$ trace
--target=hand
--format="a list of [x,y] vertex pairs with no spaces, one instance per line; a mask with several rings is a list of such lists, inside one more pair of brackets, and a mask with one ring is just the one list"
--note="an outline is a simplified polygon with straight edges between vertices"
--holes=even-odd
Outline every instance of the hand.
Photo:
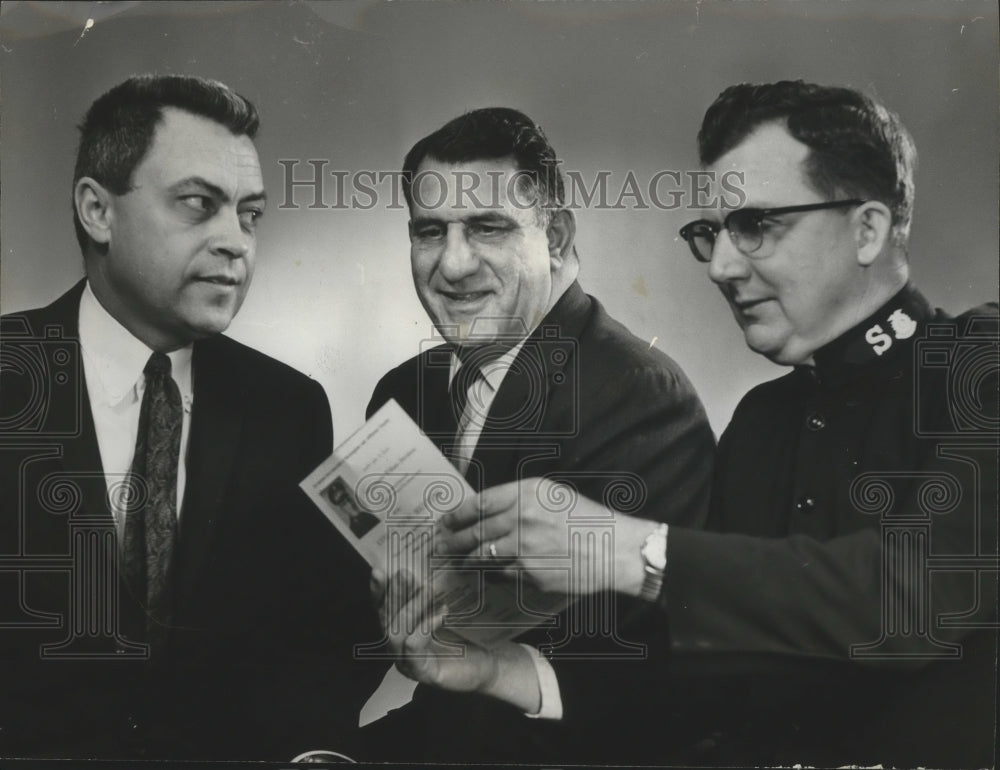
[[[441,519],[441,525],[435,535],[435,551],[440,554],[488,558],[495,552],[505,574],[512,577],[523,573],[544,591],[565,592],[577,596],[611,589],[634,595],[639,594],[645,573],[639,550],[644,539],[656,526],[655,522],[620,514],[610,515],[607,508],[580,495],[571,487],[540,478],[533,478],[487,489]],[[611,530],[604,524],[610,520],[614,522]]]
[[404,570],[395,573],[386,586],[385,575],[377,570],[372,573],[371,591],[392,652],[396,655],[396,667],[406,676],[416,681],[455,691],[467,692],[488,690],[498,676],[498,663],[494,655],[479,646],[467,641],[451,644],[440,641],[440,632],[448,610],[447,606],[432,607],[432,591],[427,586],[419,585],[411,573]]

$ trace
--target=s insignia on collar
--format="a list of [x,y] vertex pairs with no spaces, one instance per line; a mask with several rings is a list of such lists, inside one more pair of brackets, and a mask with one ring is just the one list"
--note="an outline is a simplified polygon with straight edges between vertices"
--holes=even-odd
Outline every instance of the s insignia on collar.
[[892,346],[892,337],[884,331],[881,325],[877,324],[867,330],[865,334],[865,340],[872,346],[874,353],[880,356]]
[[917,323],[901,309],[897,309],[887,319],[891,327],[893,336],[889,335],[881,325],[877,324],[868,329],[865,334],[865,339],[871,346],[876,355],[880,356],[893,345],[893,338],[901,340],[910,338],[916,331]]
[[888,321],[892,327],[893,333],[896,339],[906,339],[912,336],[915,332],[918,324],[901,309],[897,309],[889,316]]

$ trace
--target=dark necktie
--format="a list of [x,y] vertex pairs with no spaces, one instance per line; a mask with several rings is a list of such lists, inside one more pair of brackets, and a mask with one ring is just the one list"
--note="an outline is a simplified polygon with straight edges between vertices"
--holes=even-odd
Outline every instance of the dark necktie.
[[133,594],[146,609],[145,640],[155,649],[162,646],[171,617],[170,571],[177,530],[177,480],[182,424],[182,406],[180,392],[171,375],[171,362],[167,355],[154,351],[144,369],[146,383],[141,405],[135,453],[132,468],[140,492],[135,507],[130,507],[126,519],[124,542],[125,575]]
[[460,436],[470,418],[463,420],[468,404],[469,390],[476,381],[483,377],[482,369],[472,361],[462,365],[453,379],[449,392],[453,417],[457,426],[456,437]]

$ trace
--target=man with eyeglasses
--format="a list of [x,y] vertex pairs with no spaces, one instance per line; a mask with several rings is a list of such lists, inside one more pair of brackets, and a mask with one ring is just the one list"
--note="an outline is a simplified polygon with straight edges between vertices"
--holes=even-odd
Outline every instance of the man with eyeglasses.
[[[732,170],[743,175],[745,204],[739,211],[709,210],[680,232],[726,298],[750,348],[793,371],[746,394],[720,440],[708,532],[619,516],[614,538],[615,590],[653,600],[669,616],[671,663],[659,703],[642,705],[662,714],[662,761],[720,764],[875,764],[955,766],[992,766],[994,749],[997,537],[997,308],[995,302],[953,318],[930,305],[909,280],[907,241],[913,204],[915,148],[897,117],[872,99],[853,90],[793,82],[730,87],[707,111],[698,139],[701,162],[718,179]],[[532,560],[567,541],[541,503],[555,493],[552,482],[537,479],[484,491],[477,502],[449,518],[450,533],[441,544],[451,552],[468,550],[478,527],[503,548],[521,534],[517,572],[546,587],[553,577]],[[580,499],[573,516],[597,515],[603,506]],[[647,591],[651,579],[663,582],[659,594]],[[582,560],[602,555],[579,551]]]

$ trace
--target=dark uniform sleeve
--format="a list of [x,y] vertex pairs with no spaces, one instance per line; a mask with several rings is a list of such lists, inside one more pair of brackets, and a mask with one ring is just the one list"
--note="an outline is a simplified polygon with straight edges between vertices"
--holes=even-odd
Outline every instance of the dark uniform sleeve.
[[[863,658],[871,664],[921,667],[928,661],[918,653],[934,649],[928,633],[947,647],[966,636],[996,604],[996,581],[986,579],[990,563],[995,565],[997,534],[997,447],[990,441],[928,440],[918,450],[900,449],[922,455],[906,470],[871,471],[843,481],[852,519],[841,511],[842,531],[828,538],[792,533],[783,537],[672,528],[669,535],[667,579],[661,599],[671,618],[674,652],[716,651],[779,654],[822,659],[847,659],[863,645],[876,642],[884,655]],[[725,501],[713,501],[712,518],[758,520],[765,517],[733,496]],[[981,386],[983,415],[997,415],[997,378],[995,370]],[[734,461],[732,427],[720,440],[718,469],[722,480]],[[888,633],[887,620],[918,623],[926,632]],[[764,474],[768,457],[756,461]],[[978,584],[969,570],[981,569]],[[739,414],[732,421],[738,431]],[[911,424],[899,428],[912,433]]]
[[[570,467],[579,471],[576,481],[581,494],[629,514],[694,529],[705,525],[716,444],[699,398],[679,370],[656,367],[644,367],[620,373],[588,397],[587,429],[571,446],[576,453]],[[581,748],[579,760],[589,762],[656,761],[662,715],[658,706],[669,648],[669,631],[665,616],[643,601],[611,592],[582,597],[569,612],[570,622],[598,618],[606,621],[605,633],[579,634],[563,658],[557,652],[551,660],[558,679],[565,728]],[[637,500],[616,499],[613,479],[638,479],[642,490]]]

